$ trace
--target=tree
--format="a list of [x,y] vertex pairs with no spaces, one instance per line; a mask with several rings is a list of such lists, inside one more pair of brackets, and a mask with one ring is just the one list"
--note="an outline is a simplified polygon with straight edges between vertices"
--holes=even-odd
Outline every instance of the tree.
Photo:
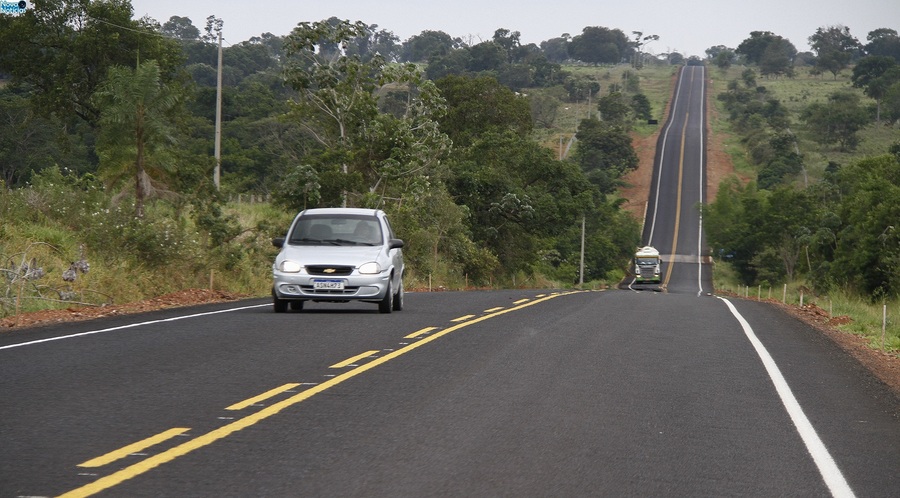
[[586,177],[604,193],[612,193],[620,184],[620,178],[624,173],[637,167],[638,159],[632,145],[630,136],[620,127],[611,125],[592,118],[581,121],[576,136],[578,141],[574,156],[575,161],[579,164]]
[[106,177],[114,183],[130,172],[133,176],[135,189],[135,218],[143,218],[145,198],[160,189],[160,184],[151,172],[159,173],[172,169],[170,147],[175,141],[174,113],[179,105],[179,95],[163,84],[158,64],[153,60],[143,63],[134,70],[122,67],[111,67],[108,77],[98,90],[95,97],[101,110],[100,124],[101,130],[97,146],[101,161],[101,167]]
[[540,47],[547,59],[552,62],[559,63],[566,61],[569,57],[568,46],[570,38],[567,33],[562,36],[541,42]]
[[754,31],[750,33],[750,37],[741,42],[735,50],[736,53],[745,57],[748,63],[755,64],[761,64],[765,55],[771,44],[776,43],[782,46],[783,53],[792,59],[796,54],[796,50],[789,40],[783,38],[768,31]]
[[644,63],[643,50],[645,46],[654,41],[659,41],[659,35],[648,35],[644,36],[642,31],[632,31],[632,35],[635,35],[632,44],[635,49],[632,59],[632,67],[638,69],[642,69]]
[[621,30],[602,27],[585,27],[580,35],[575,36],[569,44],[568,52],[574,58],[583,62],[597,64],[603,63],[610,64],[616,64],[631,56],[633,49],[627,37]]
[[801,112],[801,119],[805,121],[809,127],[814,139],[823,144],[838,144],[841,151],[854,150],[858,144],[857,132],[869,123],[869,115],[860,103],[860,98],[855,92],[843,90],[835,92],[829,96],[827,103],[813,103]]
[[159,35],[155,26],[146,20],[132,20],[133,12],[130,2],[120,0],[93,2],[72,2],[61,0],[45,0],[40,9],[28,10],[24,15],[14,16],[0,15],[0,63],[0,72],[11,75],[14,83],[23,83],[34,89],[31,100],[36,109],[46,115],[54,114],[64,121],[77,116],[94,128],[100,116],[100,110],[92,100],[92,96],[106,76],[109,68],[117,65],[134,67],[138,60],[157,60],[163,81],[173,81],[177,76],[183,61],[179,43]]
[[[339,202],[378,207],[389,199],[399,200],[420,188],[426,188],[430,176],[439,176],[436,171],[449,146],[446,136],[437,127],[437,119],[444,111],[444,102],[435,85],[424,79],[414,64],[388,65],[379,53],[364,60],[359,54],[348,53],[341,48],[366,33],[367,26],[360,22],[328,20],[314,23],[300,23],[284,42],[289,59],[285,73],[286,81],[300,94],[292,104],[291,120],[319,144],[319,150],[307,153],[304,162],[317,168],[323,204]],[[379,95],[388,93],[387,88],[405,95],[405,106],[394,113],[382,113],[379,107]],[[339,193],[339,199],[329,193]]]
[[759,61],[759,65],[760,73],[765,76],[774,75],[775,77],[784,75],[791,76],[793,73],[793,60],[797,52],[794,46],[787,40],[780,37],[776,37],[767,45]]
[[384,61],[393,62],[399,59],[401,47],[398,43],[399,38],[391,32],[383,29],[378,31],[378,25],[374,25],[367,26],[365,35],[357,38],[347,45],[347,55],[358,55],[364,60],[377,54],[384,58]]
[[361,22],[340,21],[335,25],[327,20],[313,23],[301,22],[285,40],[285,49],[289,59],[285,69],[286,80],[299,94],[299,100],[294,103],[294,113],[298,123],[303,127],[324,147],[330,151],[330,163],[340,168],[344,175],[341,188],[344,193],[342,203],[346,205],[346,192],[351,189],[349,164],[355,139],[359,137],[358,130],[377,114],[377,101],[374,92],[377,80],[375,76],[383,70],[384,61],[378,54],[366,63],[357,55],[352,56],[341,53],[339,47],[365,35],[367,26]]
[[200,39],[200,30],[194,26],[190,18],[177,16],[171,16],[169,20],[161,26],[161,34],[185,41],[194,41]]
[[491,71],[498,71],[508,60],[508,53],[502,46],[492,41],[487,41],[475,45],[468,49],[470,56],[469,65],[467,69],[474,72]]
[[0,90],[0,180],[2,187],[11,188],[24,184],[32,173],[61,159],[63,155],[55,141],[54,131],[60,128],[59,123],[35,114],[29,105],[27,97],[8,91]]
[[640,119],[647,120],[652,119],[652,109],[651,104],[646,95],[642,93],[639,93],[632,96],[631,101],[631,106],[635,116]]
[[891,123],[895,123],[900,120],[900,81],[888,87],[884,94],[883,100],[883,104],[886,117]]
[[855,37],[851,36],[848,27],[840,25],[826,27],[821,27],[808,39],[811,47],[816,54],[816,66],[822,70],[826,70],[832,73],[835,80],[838,73],[845,69],[850,61],[857,52],[861,51],[862,46]]
[[879,56],[892,57],[898,63],[900,63],[900,37],[895,29],[881,28],[872,31],[868,33],[867,38],[868,43],[864,47],[866,53],[871,56]]
[[880,122],[881,114],[881,104],[883,98],[891,86],[900,81],[900,66],[893,58],[886,56],[869,56],[860,60],[854,68],[851,79],[854,87],[863,88],[866,95],[876,100],[876,120]]
[[896,225],[900,217],[900,162],[895,155],[886,155],[864,159],[841,169],[839,184],[843,192],[843,199],[841,203],[841,217],[843,224],[840,230],[832,270],[836,279],[850,284],[873,297],[879,294],[883,296],[894,296],[900,294],[900,228]]
[[[735,61],[737,57],[736,53],[731,49],[720,46],[723,49],[715,51],[715,55],[709,57],[716,66],[724,71],[731,67]],[[707,55],[712,54],[711,49],[707,49]]]
[[449,76],[435,82],[446,101],[447,113],[439,119],[441,128],[451,139],[456,146],[467,147],[476,141],[480,136],[492,131],[499,132],[509,130],[517,135],[524,137],[528,136],[533,128],[530,105],[527,98],[519,96],[492,77],[485,76],[474,78],[459,76]]
[[612,92],[598,100],[598,108],[602,120],[607,123],[620,126],[625,127],[630,123],[632,108],[627,101],[625,96],[620,92]]
[[439,55],[447,55],[451,50],[462,47],[462,42],[459,38],[454,39],[448,34],[442,31],[436,31],[426,30],[417,35],[414,35],[404,42],[402,44],[400,60],[404,62],[425,62],[434,56]]

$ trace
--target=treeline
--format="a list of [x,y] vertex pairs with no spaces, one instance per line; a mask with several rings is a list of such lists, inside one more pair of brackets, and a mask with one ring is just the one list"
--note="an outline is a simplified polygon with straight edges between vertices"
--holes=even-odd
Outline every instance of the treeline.
[[[391,34],[361,23],[332,20],[301,24],[285,38],[267,35],[224,48],[221,186],[213,185],[217,41],[222,21],[210,17],[202,34],[188,19],[175,17],[161,25],[150,19],[135,20],[128,1],[76,3],[52,1],[20,16],[0,16],[0,72],[8,78],[0,92],[3,143],[0,155],[4,186],[3,214],[7,238],[42,239],[28,225],[53,224],[51,243],[85,244],[102,265],[161,268],[174,277],[218,271],[258,273],[269,261],[265,241],[286,228],[265,220],[248,227],[224,209],[223,199],[230,193],[254,192],[270,195],[286,214],[307,207],[345,205],[383,208],[391,213],[397,231],[408,241],[407,257],[415,275],[480,284],[508,281],[518,275],[539,275],[565,284],[577,281],[582,220],[585,225],[585,280],[616,278],[639,237],[637,224],[610,197],[623,173],[638,164],[627,133],[630,118],[646,115],[646,101],[636,97],[636,78],[608,101],[603,122],[594,115],[579,126],[579,144],[571,159],[562,160],[534,139],[534,101],[513,89],[522,85],[545,86],[572,102],[598,96],[599,82],[567,73],[541,50],[519,44],[518,33],[499,30],[490,42],[469,46],[455,39],[441,48],[429,31],[400,45]],[[589,28],[566,42],[574,54],[595,42],[605,47],[587,63],[615,63],[631,59],[641,42],[628,40],[619,30]],[[466,62],[448,71],[448,58]],[[8,276],[26,271],[13,264]],[[516,72],[529,75],[513,85]]]
[[[763,57],[772,50],[758,45],[765,37],[756,32],[740,46],[745,53],[752,46],[760,57],[719,95],[734,130],[740,134],[758,174],[756,180],[745,186],[734,179],[722,185],[717,198],[704,212],[708,238],[716,256],[733,264],[744,285],[771,284],[803,278],[818,292],[826,293],[840,286],[876,300],[900,295],[900,234],[897,230],[900,217],[900,140],[884,148],[883,155],[841,161],[830,159],[823,172],[812,175],[808,166],[810,154],[802,147],[805,141],[817,143],[817,155],[848,157],[860,144],[862,134],[868,129],[886,128],[895,130],[900,116],[900,41],[895,30],[882,29],[871,32],[867,46],[850,39],[847,28],[821,28],[810,39],[818,53],[811,70],[813,76],[827,68],[836,76],[844,68],[852,71],[848,84],[792,113],[767,87],[757,82],[757,74],[773,74]],[[785,44],[776,37],[767,37],[778,51]]]

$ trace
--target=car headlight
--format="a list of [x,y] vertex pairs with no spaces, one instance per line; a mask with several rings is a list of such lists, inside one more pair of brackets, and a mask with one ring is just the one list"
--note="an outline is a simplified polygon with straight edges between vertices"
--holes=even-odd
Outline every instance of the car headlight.
[[359,266],[358,270],[360,274],[377,274],[381,272],[380,265],[376,262],[369,262]]
[[288,273],[297,273],[301,271],[303,267],[299,263],[290,260],[286,260],[281,263],[281,271]]

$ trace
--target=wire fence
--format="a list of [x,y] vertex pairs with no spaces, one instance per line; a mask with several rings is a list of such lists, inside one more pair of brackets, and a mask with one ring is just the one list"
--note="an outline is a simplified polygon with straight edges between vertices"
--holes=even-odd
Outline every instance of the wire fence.
[[876,342],[883,351],[900,349],[900,325],[895,318],[900,314],[893,310],[900,308],[900,304],[885,301],[878,305],[849,299],[845,297],[820,296],[813,293],[807,287],[784,284],[779,287],[771,286],[738,286],[735,290],[727,287],[720,290],[728,294],[733,294],[745,299],[760,301],[779,302],[785,305],[794,306],[813,311],[822,316],[831,325],[844,325],[855,322],[859,324],[854,330],[862,331]]

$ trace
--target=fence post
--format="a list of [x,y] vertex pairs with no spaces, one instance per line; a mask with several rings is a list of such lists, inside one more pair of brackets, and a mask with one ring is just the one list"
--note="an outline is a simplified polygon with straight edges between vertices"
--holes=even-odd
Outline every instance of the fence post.
[[787,284],[784,284],[783,291],[783,304],[786,304],[786,300]]
[[882,350],[885,351],[886,328],[887,314],[887,307],[886,302],[883,306],[883,314],[882,335],[881,342]]

